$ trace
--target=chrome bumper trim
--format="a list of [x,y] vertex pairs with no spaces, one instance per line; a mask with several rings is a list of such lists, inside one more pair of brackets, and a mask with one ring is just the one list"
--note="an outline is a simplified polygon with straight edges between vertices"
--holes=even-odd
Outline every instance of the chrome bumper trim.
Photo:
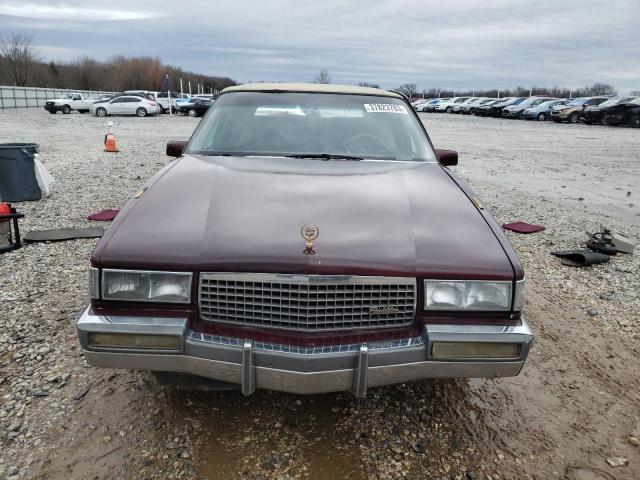
[[[325,347],[295,347],[217,336],[195,335],[188,328],[186,319],[131,317],[110,317],[92,314],[87,308],[77,320],[76,327],[87,363],[97,367],[139,369],[158,371],[189,373],[240,385],[244,395],[251,395],[257,388],[302,394],[311,394],[350,390],[358,397],[365,397],[367,388],[431,378],[515,376],[521,371],[526,359],[534,336],[524,318],[520,326],[428,325],[422,336],[401,341],[375,342],[367,344]],[[95,349],[88,345],[88,332],[159,333],[181,335],[183,348],[179,352],[135,351],[120,349]],[[519,358],[511,359],[475,359],[435,360],[430,358],[431,346],[436,341],[451,342],[515,342],[521,345]]]

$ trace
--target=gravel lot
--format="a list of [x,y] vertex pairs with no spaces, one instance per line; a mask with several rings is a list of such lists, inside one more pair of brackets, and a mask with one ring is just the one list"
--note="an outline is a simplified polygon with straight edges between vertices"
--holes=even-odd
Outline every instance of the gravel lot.
[[[0,478],[84,479],[139,478],[300,478],[549,479],[588,480],[640,478],[639,342],[640,336],[640,268],[638,257],[618,255],[606,264],[579,270],[561,266],[550,250],[579,247],[588,232],[608,226],[640,240],[640,135],[635,129],[501,120],[441,114],[421,115],[436,146],[460,151],[460,165],[454,170],[472,185],[500,223],[519,220],[543,224],[548,230],[531,236],[508,233],[528,272],[526,313],[537,337],[523,374],[511,379],[429,382],[372,389],[365,401],[356,401],[347,394],[302,397],[262,391],[247,399],[236,392],[189,393],[161,387],[145,372],[97,370],[87,366],[80,353],[72,323],[86,301],[86,268],[95,240],[30,245],[0,258]],[[167,159],[163,154],[166,141],[188,138],[199,120],[184,117],[116,118],[114,128],[122,152],[114,155],[101,151],[106,121],[85,115],[51,115],[39,110],[0,111],[0,142],[36,141],[41,147],[41,159],[57,181],[49,199],[15,205],[28,216],[21,222],[23,231],[93,224],[84,218],[94,211],[122,206]]]

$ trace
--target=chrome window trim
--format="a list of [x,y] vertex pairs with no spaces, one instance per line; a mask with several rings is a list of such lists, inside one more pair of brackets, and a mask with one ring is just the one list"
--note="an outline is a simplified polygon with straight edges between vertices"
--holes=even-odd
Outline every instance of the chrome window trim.
[[[185,305],[191,303],[193,283],[193,273],[191,272],[148,270],[122,269],[106,268],[102,268],[100,275],[100,294],[102,299],[106,301],[138,303],[138,302],[162,304],[178,304]],[[103,291],[105,283],[104,278],[106,272],[128,273],[174,275],[179,276],[188,276],[190,281],[186,301],[160,301],[156,299],[122,299],[106,298]]]

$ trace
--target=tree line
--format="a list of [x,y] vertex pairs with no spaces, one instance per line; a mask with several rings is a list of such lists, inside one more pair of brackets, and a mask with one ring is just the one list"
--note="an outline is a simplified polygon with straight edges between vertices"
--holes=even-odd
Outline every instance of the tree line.
[[126,57],[122,55],[116,55],[105,61],[98,61],[86,55],[79,56],[68,62],[45,61],[38,53],[32,36],[22,33],[0,34],[0,85],[9,85],[103,91],[120,91],[136,89],[155,91],[166,88],[165,75],[169,76],[172,91],[180,90],[180,79],[183,80],[184,90],[188,93],[188,82],[191,82],[192,92],[196,93],[198,84],[206,94],[211,90],[220,90],[235,83],[231,78],[198,74],[175,66],[162,63],[158,57]]

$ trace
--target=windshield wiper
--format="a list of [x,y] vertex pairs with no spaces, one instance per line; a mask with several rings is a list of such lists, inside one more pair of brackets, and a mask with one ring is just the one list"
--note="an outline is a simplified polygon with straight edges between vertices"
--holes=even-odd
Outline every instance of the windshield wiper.
[[285,155],[285,157],[290,158],[315,158],[325,160],[353,160],[355,161],[364,160],[364,157],[355,156],[338,154],[331,154],[324,153],[320,154],[301,154]]

